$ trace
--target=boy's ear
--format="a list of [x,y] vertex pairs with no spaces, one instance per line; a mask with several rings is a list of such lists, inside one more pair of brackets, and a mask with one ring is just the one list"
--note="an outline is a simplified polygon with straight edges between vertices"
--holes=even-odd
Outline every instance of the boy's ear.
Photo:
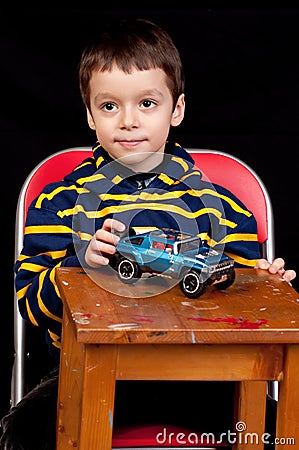
[[178,99],[171,117],[171,126],[178,126],[182,121],[184,117],[185,107],[185,95],[183,94],[181,94]]
[[87,120],[89,127],[93,130],[95,130],[95,124],[92,116],[88,108],[87,109]]

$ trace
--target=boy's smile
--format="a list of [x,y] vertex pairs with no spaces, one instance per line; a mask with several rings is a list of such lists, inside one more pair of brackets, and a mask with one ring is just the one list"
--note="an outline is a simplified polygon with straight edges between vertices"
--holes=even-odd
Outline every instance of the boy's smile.
[[133,67],[131,73],[125,73],[116,66],[110,71],[94,71],[90,81],[90,111],[87,111],[89,126],[96,131],[97,139],[113,159],[122,158],[122,163],[128,165],[134,171],[149,171],[162,161],[166,141],[168,137],[170,126],[178,126],[184,117],[184,98],[183,93],[179,98],[174,108],[172,96],[166,82],[165,73],[160,69],[138,70]]

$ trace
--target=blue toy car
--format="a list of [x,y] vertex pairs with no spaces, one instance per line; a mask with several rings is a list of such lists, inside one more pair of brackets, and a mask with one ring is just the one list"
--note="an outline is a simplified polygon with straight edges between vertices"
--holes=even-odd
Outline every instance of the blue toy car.
[[196,298],[202,294],[210,284],[214,284],[219,289],[225,289],[232,285],[235,279],[234,260],[227,255],[214,250],[197,236],[167,228],[163,228],[144,233],[132,235],[128,233],[119,240],[113,260],[113,266],[116,270],[120,280],[125,283],[134,283],[146,272],[158,275],[170,276],[179,280],[181,289],[188,298]]

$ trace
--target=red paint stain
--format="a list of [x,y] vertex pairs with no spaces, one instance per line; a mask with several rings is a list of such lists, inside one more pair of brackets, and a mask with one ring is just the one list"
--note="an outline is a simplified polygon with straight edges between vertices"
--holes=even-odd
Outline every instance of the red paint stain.
[[186,320],[192,320],[202,322],[220,322],[229,323],[235,326],[240,329],[256,329],[263,325],[267,323],[267,319],[258,319],[257,321],[253,322],[250,321],[246,319],[240,318],[218,318],[212,319],[204,318],[200,317],[196,318],[191,317]]
[[82,317],[84,319],[90,319],[92,316],[92,314],[90,313],[76,312],[72,315]]
[[140,322],[153,322],[153,320],[151,318],[139,315],[133,315],[131,316],[135,321]]

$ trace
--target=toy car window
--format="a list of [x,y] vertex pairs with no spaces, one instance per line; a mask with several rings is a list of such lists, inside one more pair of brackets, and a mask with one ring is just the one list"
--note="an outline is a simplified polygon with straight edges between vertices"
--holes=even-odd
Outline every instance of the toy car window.
[[152,243],[152,247],[160,250],[164,250],[165,248],[165,244],[163,242],[159,241],[153,241]]
[[134,238],[130,238],[131,243],[135,245],[141,245],[144,239],[145,238],[139,237],[132,237]]
[[185,241],[178,243],[178,251],[179,253],[183,253],[189,251],[193,251],[198,250],[201,244],[201,242],[199,238],[196,238],[196,239]]

